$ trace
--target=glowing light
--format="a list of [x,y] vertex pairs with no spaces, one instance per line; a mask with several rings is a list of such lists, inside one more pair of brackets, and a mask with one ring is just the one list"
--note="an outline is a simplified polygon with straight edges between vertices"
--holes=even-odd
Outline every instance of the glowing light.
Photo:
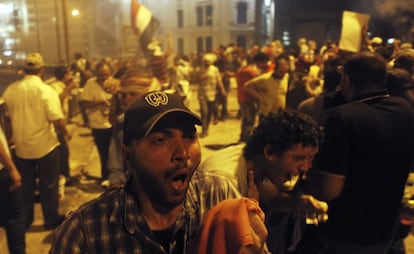
[[15,42],[16,41],[12,38],[6,38],[4,44],[5,42],[5,46],[8,47],[12,46]]
[[73,17],[74,15],[75,17],[79,15],[80,13],[78,9],[74,9],[74,11],[73,9],[71,13]]

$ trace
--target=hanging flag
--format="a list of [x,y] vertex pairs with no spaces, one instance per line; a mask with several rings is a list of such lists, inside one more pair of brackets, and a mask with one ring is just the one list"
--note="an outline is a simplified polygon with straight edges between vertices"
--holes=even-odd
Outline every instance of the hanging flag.
[[154,33],[158,28],[160,24],[158,20],[153,16],[151,11],[143,5],[138,2],[138,0],[131,0],[131,25],[134,33],[138,35],[140,45],[141,49],[145,52],[147,51],[147,45],[152,41]]

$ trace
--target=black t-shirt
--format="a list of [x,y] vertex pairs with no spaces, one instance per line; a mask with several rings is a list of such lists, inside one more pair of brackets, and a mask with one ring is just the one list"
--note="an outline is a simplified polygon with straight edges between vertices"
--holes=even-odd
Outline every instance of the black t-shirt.
[[171,237],[173,233],[174,227],[174,223],[172,226],[166,229],[162,230],[160,230],[152,231],[154,235],[158,241],[168,253],[169,251],[169,246],[171,241]]
[[320,227],[329,237],[365,244],[378,243],[390,239],[393,227],[397,218],[404,186],[408,173],[414,145],[414,118],[412,110],[407,102],[400,98],[371,94],[364,99],[333,108],[327,111],[324,116],[325,140],[321,145],[317,163],[319,169],[326,172],[346,176],[344,189],[339,197],[329,203],[329,221]]

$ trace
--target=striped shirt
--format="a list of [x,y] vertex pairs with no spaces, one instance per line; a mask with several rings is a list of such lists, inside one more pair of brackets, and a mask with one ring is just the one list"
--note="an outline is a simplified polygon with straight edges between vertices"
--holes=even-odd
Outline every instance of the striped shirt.
[[123,188],[111,190],[105,193],[98,198],[87,203],[71,214],[60,227],[56,229],[50,253],[69,253],[73,254],[80,253],[97,253],[101,254],[110,253],[134,253],[138,254],[145,253],[157,253],[186,254],[193,238],[198,230],[207,211],[221,201],[227,199],[240,197],[239,191],[225,178],[196,170],[190,182],[182,212],[177,219],[173,229],[169,244],[169,250],[165,250],[157,240],[147,224],[138,203],[130,193]]

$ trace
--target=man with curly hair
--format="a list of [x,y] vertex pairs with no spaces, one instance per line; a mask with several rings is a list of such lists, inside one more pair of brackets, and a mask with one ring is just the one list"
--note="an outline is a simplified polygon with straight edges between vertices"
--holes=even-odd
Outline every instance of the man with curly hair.
[[318,219],[326,213],[327,206],[324,202],[320,202],[309,195],[302,193],[300,186],[303,178],[311,167],[313,159],[317,152],[322,133],[316,122],[306,115],[296,111],[279,110],[277,114],[270,114],[262,119],[246,142],[226,148],[213,154],[200,165],[199,170],[205,171],[224,176],[232,181],[238,188],[242,195],[260,200],[261,206],[266,212],[266,225],[269,232],[268,243],[269,250],[273,253],[284,253],[299,240],[300,230],[293,230],[294,234],[289,233],[291,229],[300,229],[297,218],[303,223],[306,214],[315,214],[314,219]]

